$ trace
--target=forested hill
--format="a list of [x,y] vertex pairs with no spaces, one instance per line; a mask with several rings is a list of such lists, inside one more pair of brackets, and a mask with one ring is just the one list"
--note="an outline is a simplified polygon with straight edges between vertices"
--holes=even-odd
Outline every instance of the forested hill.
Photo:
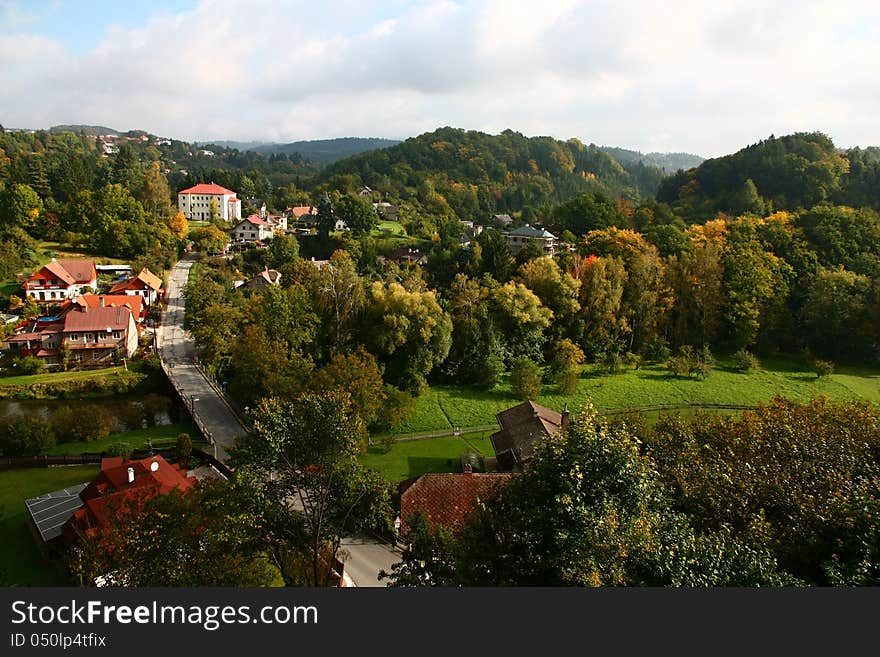
[[320,140],[300,141],[284,144],[271,143],[253,146],[247,149],[264,155],[279,154],[292,155],[296,153],[300,154],[303,159],[327,165],[357,154],[378,149],[385,148],[399,144],[399,140],[372,138],[345,137],[341,138]]
[[656,152],[646,153],[615,147],[602,146],[602,150],[609,154],[624,166],[634,165],[639,162],[662,169],[665,173],[674,173],[680,170],[685,170],[699,166],[706,159],[697,155],[686,153],[662,153]]
[[880,161],[877,148],[843,150],[837,149],[830,138],[818,132],[768,138],[730,155],[705,161],[698,168],[677,173],[663,181],[657,193],[657,200],[671,204],[679,214],[691,220],[698,221],[711,219],[721,211],[733,215],[747,213],[764,214],[773,210],[793,210],[812,207],[824,202],[850,206],[880,209]]
[[663,176],[661,169],[638,163],[626,168],[596,145],[585,145],[577,139],[562,141],[549,137],[527,137],[510,129],[496,135],[447,127],[406,140],[398,145],[361,154],[333,164],[320,174],[318,181],[333,189],[350,192],[363,184],[392,198],[419,202],[422,208],[433,214],[445,214],[451,209],[460,219],[482,219],[493,213],[522,212],[526,220],[543,208],[584,193],[601,192],[613,197],[622,196],[636,201],[653,195]]

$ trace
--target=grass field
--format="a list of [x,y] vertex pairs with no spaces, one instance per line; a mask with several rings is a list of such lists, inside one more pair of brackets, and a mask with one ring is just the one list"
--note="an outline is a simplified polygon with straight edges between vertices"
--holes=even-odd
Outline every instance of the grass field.
[[0,378],[0,387],[9,386],[55,383],[60,383],[70,381],[95,380],[116,376],[124,372],[124,368],[120,366],[96,370],[87,370],[64,372],[49,372],[25,376],[18,376],[4,377]]
[[[721,361],[705,380],[687,379],[671,377],[662,366],[648,366],[611,375],[598,372],[591,366],[584,367],[576,393],[566,395],[560,394],[550,385],[535,401],[560,411],[566,403],[575,412],[588,398],[601,411],[653,405],[700,404],[733,404],[752,405],[769,401],[776,395],[802,402],[823,394],[834,400],[864,399],[880,403],[880,370],[864,368],[839,368],[837,373],[820,379],[795,361],[780,359],[767,359],[760,370],[748,373],[735,372]],[[490,392],[461,386],[436,385],[417,398],[412,416],[394,428],[394,435],[442,430],[457,427],[476,427],[495,423],[495,414],[519,402],[511,394],[507,381]]]
[[154,448],[168,449],[176,444],[177,436],[181,433],[188,433],[193,440],[194,446],[198,446],[200,438],[197,431],[193,430],[189,423],[178,423],[136,430],[115,434],[100,440],[88,442],[70,442],[62,443],[44,451],[45,454],[54,455],[90,453],[101,453],[117,443],[125,443],[131,450],[145,449],[149,448],[149,439],[152,438]]
[[28,526],[24,500],[33,497],[91,480],[98,472],[98,466],[69,466],[63,467],[10,470],[0,471],[0,555],[0,583],[33,586],[55,586],[68,584],[63,574],[42,558]]
[[[566,403],[574,413],[589,398],[600,413],[636,407],[663,405],[720,404],[754,405],[769,401],[777,395],[802,403],[822,394],[836,401],[858,399],[880,402],[880,370],[842,367],[833,375],[819,379],[796,361],[784,359],[765,359],[762,369],[748,373],[735,372],[722,360],[704,381],[670,377],[662,367],[649,366],[612,375],[599,372],[592,366],[585,367],[576,393],[565,395],[557,394],[551,386],[545,386],[545,392],[535,401],[560,411]],[[495,414],[518,403],[506,382],[494,390],[488,391],[459,386],[434,386],[417,398],[412,416],[407,421],[396,426],[392,435],[448,431],[454,428],[482,427],[496,424]],[[362,459],[365,465],[379,471],[388,479],[394,482],[428,472],[459,472],[459,457],[473,446],[474,450],[486,455],[493,455],[488,436],[491,431],[457,437],[432,438],[397,443],[389,450],[380,445],[370,447]],[[696,407],[672,411],[651,411],[638,414],[649,428],[665,413],[674,412],[685,418],[692,418],[699,411]],[[733,413],[737,411],[712,409],[712,413]],[[374,436],[373,441],[380,441],[382,436]]]
[[453,472],[460,471],[459,458],[470,451],[489,456],[494,454],[486,432],[458,437],[454,436],[396,443],[389,451],[384,445],[370,446],[360,461],[367,467],[379,471],[388,481],[395,482],[427,473],[438,472]]

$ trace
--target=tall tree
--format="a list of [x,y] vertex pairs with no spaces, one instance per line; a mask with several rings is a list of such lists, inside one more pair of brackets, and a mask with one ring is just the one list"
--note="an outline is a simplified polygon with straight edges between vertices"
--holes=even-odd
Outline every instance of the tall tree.
[[333,567],[343,536],[362,527],[387,527],[390,508],[387,484],[377,475],[363,468],[357,459],[366,437],[364,422],[353,408],[347,392],[335,390],[317,393],[304,393],[291,399],[266,398],[260,401],[252,413],[254,430],[232,453],[238,468],[251,475],[271,519],[267,536],[267,549],[288,585],[326,586],[334,583]]

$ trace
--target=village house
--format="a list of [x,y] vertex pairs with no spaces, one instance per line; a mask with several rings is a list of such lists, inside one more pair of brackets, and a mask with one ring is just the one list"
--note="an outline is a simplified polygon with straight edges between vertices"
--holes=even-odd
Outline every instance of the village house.
[[313,225],[315,224],[318,211],[316,206],[308,205],[310,206],[301,206],[289,207],[285,209],[284,214],[288,218],[292,217],[295,223],[301,223],[305,225]]
[[493,218],[495,222],[503,226],[510,226],[513,222],[513,218],[508,214],[494,214]]
[[109,525],[114,515],[122,510],[135,509],[137,504],[153,496],[166,495],[175,490],[183,492],[192,488],[197,480],[178,465],[169,463],[160,454],[139,460],[126,460],[121,457],[102,458],[100,473],[91,481],[26,500],[25,503],[32,530],[43,544],[59,543],[71,545]]
[[281,279],[281,273],[274,269],[269,269],[267,268],[251,279],[245,284],[248,290],[259,291],[269,286],[279,286]]
[[273,227],[276,232],[287,232],[288,228],[288,218],[284,215],[270,214],[265,217],[266,222]]
[[399,263],[412,263],[420,265],[425,265],[428,261],[427,255],[418,249],[414,249],[410,247],[402,247],[392,252],[388,257],[388,259]]
[[125,278],[119,281],[112,286],[109,292],[112,295],[120,294],[141,296],[148,307],[151,307],[157,303],[163,294],[162,283],[161,279],[147,268],[143,268],[134,278]]
[[231,232],[231,242],[239,244],[255,243],[258,242],[262,243],[273,238],[274,234],[274,226],[256,215],[251,215],[235,226]]
[[524,226],[513,230],[504,234],[511,254],[515,256],[533,239],[541,248],[545,255],[553,256],[558,248],[558,238],[545,229],[538,229],[527,224]]
[[211,219],[211,202],[215,201],[218,218],[229,222],[242,220],[241,210],[242,206],[241,200],[237,198],[236,193],[213,183],[208,184],[202,183],[178,192],[178,210],[183,212],[187,220],[207,221]]
[[130,310],[137,324],[141,324],[147,313],[147,308],[141,295],[102,295],[89,293],[77,297],[72,300],[64,302],[58,314],[61,318],[76,307],[96,308],[101,307],[125,307]]
[[382,219],[390,221],[397,221],[399,209],[399,207],[387,202],[375,202],[372,204],[374,209]]
[[262,199],[253,197],[245,199],[245,205],[250,207],[257,211],[257,215],[261,218],[266,218],[267,214],[267,207],[265,201]]
[[400,538],[406,538],[413,514],[422,513],[432,530],[442,526],[453,531],[460,530],[476,507],[478,501],[487,499],[507,483],[511,475],[507,473],[473,474],[468,465],[462,474],[424,474],[402,489],[400,503]]
[[31,320],[15,334],[4,339],[2,346],[4,351],[16,356],[34,356],[42,360],[48,368],[60,366],[64,351],[69,351],[70,364],[79,367],[104,367],[114,365],[117,357],[131,358],[138,347],[138,331],[132,310],[126,306],[106,306],[90,307],[76,303],[69,306],[62,316],[40,317]]
[[531,458],[537,442],[555,434],[569,423],[569,412],[566,406],[562,413],[553,410],[530,401],[526,401],[496,415],[500,430],[489,437],[494,450],[497,469],[505,471],[521,469]]
[[53,260],[29,276],[24,285],[26,296],[42,304],[60,303],[81,294],[84,289],[97,290],[97,270],[93,260]]

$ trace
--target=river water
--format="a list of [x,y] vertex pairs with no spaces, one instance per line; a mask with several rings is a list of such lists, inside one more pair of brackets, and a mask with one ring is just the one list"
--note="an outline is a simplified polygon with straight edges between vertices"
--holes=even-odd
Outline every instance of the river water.
[[98,408],[112,416],[113,424],[111,433],[118,433],[151,426],[161,426],[171,424],[178,415],[178,410],[171,396],[156,394],[144,395],[119,395],[108,398],[61,400],[0,400],[0,421],[19,416],[38,417],[52,422],[53,416],[63,413],[70,418],[70,410],[80,413],[87,414]]

